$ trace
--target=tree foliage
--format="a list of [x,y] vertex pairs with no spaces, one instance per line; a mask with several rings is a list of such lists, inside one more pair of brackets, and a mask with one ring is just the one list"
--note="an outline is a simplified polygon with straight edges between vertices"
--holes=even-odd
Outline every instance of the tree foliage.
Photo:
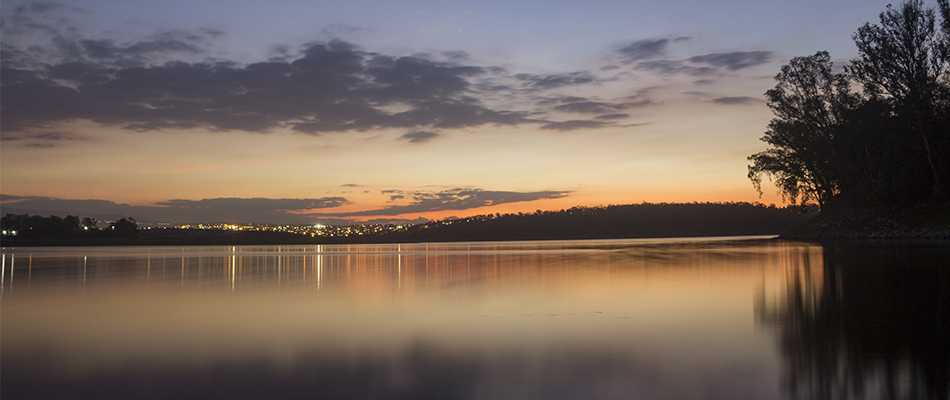
[[[750,156],[749,177],[761,194],[761,178],[768,175],[790,203],[814,201],[822,205],[834,196],[854,205],[890,205],[947,201],[950,176],[950,36],[950,7],[947,0],[939,0],[939,26],[937,12],[924,6],[920,0],[909,0],[897,7],[890,6],[880,14],[880,23],[862,25],[853,36],[860,56],[844,67],[845,73],[835,73],[828,52],[792,59],[776,77],[777,85],[765,94],[774,115],[762,140],[771,146],[764,151]],[[863,93],[851,92],[851,86],[863,87]]]
[[7,214],[0,219],[0,224],[5,236],[14,237],[22,239],[65,239],[88,238],[127,238],[136,237],[138,233],[138,227],[133,218],[123,218],[110,224],[110,230],[100,230],[95,219],[87,217],[81,219],[77,216],[70,215],[63,218],[53,215],[46,217],[38,215],[17,214]]
[[790,203],[816,201],[821,203],[839,192],[841,169],[835,140],[848,113],[857,106],[858,98],[850,90],[850,83],[843,74],[833,72],[833,64],[828,53],[823,51],[811,56],[793,58],[775,78],[778,83],[776,87],[766,92],[767,103],[777,117],[770,121],[767,132],[762,140],[771,145],[770,149],[750,156],[749,178],[761,194],[761,175],[770,175]]

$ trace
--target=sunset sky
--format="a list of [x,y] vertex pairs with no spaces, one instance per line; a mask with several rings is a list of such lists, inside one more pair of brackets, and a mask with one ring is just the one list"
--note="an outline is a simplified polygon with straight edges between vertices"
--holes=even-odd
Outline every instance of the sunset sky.
[[773,186],[765,184],[761,200],[747,177],[747,156],[766,148],[760,139],[771,116],[762,94],[774,85],[773,75],[792,57],[828,50],[838,67],[858,55],[850,35],[865,22],[875,22],[890,0],[554,1],[275,1],[172,0],[146,2],[103,0],[60,2],[7,0],[2,2],[2,127],[0,170],[1,212],[130,216],[143,221],[301,223],[379,222],[648,202],[739,201],[782,203]]

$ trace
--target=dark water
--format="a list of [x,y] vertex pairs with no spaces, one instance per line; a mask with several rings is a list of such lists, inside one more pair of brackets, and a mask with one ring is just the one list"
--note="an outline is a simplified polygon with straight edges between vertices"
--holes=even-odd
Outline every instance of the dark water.
[[451,399],[948,399],[950,375],[950,246],[927,244],[826,246],[750,238],[698,239],[325,246],[30,248],[3,249],[0,324],[0,395],[3,399],[200,398]]

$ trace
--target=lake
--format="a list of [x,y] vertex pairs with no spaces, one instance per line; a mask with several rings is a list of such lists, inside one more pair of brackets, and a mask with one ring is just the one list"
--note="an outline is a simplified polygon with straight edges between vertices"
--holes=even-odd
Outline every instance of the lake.
[[869,243],[821,245],[754,237],[360,245],[3,248],[0,311],[0,392],[4,399],[199,398],[440,399],[751,399],[950,398],[950,245],[929,243]]

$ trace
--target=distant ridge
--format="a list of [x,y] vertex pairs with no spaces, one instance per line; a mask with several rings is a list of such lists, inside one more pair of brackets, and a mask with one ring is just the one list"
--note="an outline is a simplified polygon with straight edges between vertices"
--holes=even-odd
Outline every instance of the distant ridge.
[[576,207],[555,211],[538,211],[531,213],[478,215],[464,218],[452,218],[411,226],[406,229],[381,233],[331,237],[319,236],[314,237],[284,232],[239,232],[223,230],[185,229],[162,229],[142,230],[134,237],[121,238],[72,236],[51,238],[5,236],[3,246],[62,245],[220,245],[370,243],[537,240],[598,239],[719,236],[764,235],[778,235],[800,225],[812,217],[814,213],[802,213],[798,207],[779,207],[741,202],[729,203],[648,203],[591,207]]
[[527,214],[481,215],[461,219],[437,221],[413,226],[405,231],[380,234],[377,239],[388,242],[419,242],[520,240],[588,239],[762,235],[781,234],[809,220],[814,214],[802,213],[798,207],[781,208],[743,202],[731,203],[648,203],[594,207],[578,207],[557,211],[539,211]]

